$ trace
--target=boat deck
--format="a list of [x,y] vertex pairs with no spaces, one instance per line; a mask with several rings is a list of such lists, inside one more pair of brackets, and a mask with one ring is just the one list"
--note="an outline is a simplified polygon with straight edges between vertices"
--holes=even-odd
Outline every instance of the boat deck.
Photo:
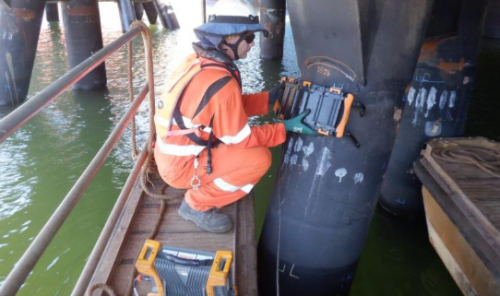
[[[498,175],[500,171],[500,144],[481,138],[455,138],[434,140],[429,143],[420,160],[416,162],[414,168],[423,185],[423,195],[430,241],[460,288],[465,295],[500,295],[500,179]],[[489,165],[494,169],[489,171],[481,168]],[[470,159],[475,159],[477,163],[473,164]],[[443,157],[444,154],[452,157]]]
[[[233,251],[234,257],[232,268],[233,281],[237,286],[239,295],[257,295],[256,257],[253,195],[248,196],[236,203],[220,210],[230,216],[233,222],[233,228],[230,232],[222,234],[209,233],[202,230],[192,223],[184,220],[176,213],[185,191],[167,187],[166,194],[176,199],[167,203],[166,208],[159,225],[158,231],[154,240],[161,242],[163,246],[167,246],[215,252],[219,250],[228,250]],[[138,181],[130,196],[102,257],[98,267],[89,286],[99,283],[105,283],[112,287],[117,295],[125,295],[133,279],[135,261],[146,239],[148,239],[157,221],[160,210],[160,201],[151,197],[144,193]],[[143,281],[138,283],[137,287],[140,295],[147,295],[151,290],[151,283]],[[165,184],[157,177],[154,182],[156,188],[162,188]]]

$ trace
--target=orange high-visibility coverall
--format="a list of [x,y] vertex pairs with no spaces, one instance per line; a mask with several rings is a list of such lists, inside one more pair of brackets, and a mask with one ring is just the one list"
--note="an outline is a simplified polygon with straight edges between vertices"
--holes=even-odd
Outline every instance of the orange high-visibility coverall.
[[[191,54],[173,75],[164,92],[156,110],[155,123],[158,135],[155,147],[155,157],[161,177],[168,184],[174,187],[188,189],[185,196],[186,201],[194,210],[205,211],[215,207],[220,208],[232,203],[248,194],[269,168],[271,163],[271,153],[267,147],[277,146],[285,141],[286,133],[283,123],[249,126],[247,117],[265,114],[268,112],[268,92],[248,95],[242,95],[239,83],[230,72],[222,67],[209,67],[199,70],[200,65],[224,64]],[[205,146],[198,145],[185,135],[164,137],[168,130],[168,109],[162,106],[180,97],[180,111],[185,128],[199,127],[199,137],[207,141],[210,130],[210,123],[213,117],[213,135],[222,142],[212,149],[212,174],[207,174],[205,167],[207,163],[207,150]],[[201,186],[196,190],[191,187],[191,181],[196,172],[201,181]],[[180,130],[178,124],[173,120],[170,130]],[[199,166],[195,173],[194,160],[198,155]]]

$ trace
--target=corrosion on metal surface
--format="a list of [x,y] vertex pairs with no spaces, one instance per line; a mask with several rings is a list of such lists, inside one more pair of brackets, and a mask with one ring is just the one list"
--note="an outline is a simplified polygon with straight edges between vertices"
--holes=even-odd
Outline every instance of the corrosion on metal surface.
[[18,21],[19,20],[21,19],[25,21],[31,21],[35,18],[36,14],[36,12],[32,10],[28,9],[24,9],[14,8],[13,7],[12,12],[16,17]]
[[453,40],[459,37],[451,37],[449,38],[437,38],[432,40],[428,40],[422,45],[421,52],[419,58],[419,62],[428,64],[430,66],[434,66],[446,72],[452,72],[449,74],[452,74],[462,70],[465,65],[465,58],[460,55],[460,59],[447,57],[447,61],[443,58],[440,57],[440,48],[448,46],[452,43],[456,42],[458,40]]
[[79,5],[73,6],[69,5],[66,10],[68,15],[71,16],[85,16],[87,17],[94,16],[99,13],[98,12],[98,8],[95,6]]

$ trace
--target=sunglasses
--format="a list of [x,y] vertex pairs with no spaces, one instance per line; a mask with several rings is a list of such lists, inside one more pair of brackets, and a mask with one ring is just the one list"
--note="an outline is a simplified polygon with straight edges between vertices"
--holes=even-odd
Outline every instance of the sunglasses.
[[249,44],[253,42],[256,36],[254,35],[256,34],[249,34],[251,35],[247,35],[242,38]]

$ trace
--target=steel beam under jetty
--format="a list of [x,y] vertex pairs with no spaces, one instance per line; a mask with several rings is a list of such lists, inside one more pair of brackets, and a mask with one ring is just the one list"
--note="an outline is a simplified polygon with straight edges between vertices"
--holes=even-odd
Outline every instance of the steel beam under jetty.
[[143,6],[147,16],[148,20],[150,24],[155,25],[157,21],[158,15],[158,14],[155,3],[152,1],[148,2],[142,3]]
[[260,11],[261,22],[269,33],[269,34],[266,38],[264,34],[260,34],[260,59],[274,59],[278,60],[283,58],[283,51],[285,31],[286,0],[263,0],[261,4]]
[[46,18],[48,22],[58,22],[59,20],[58,4],[56,3],[47,3],[45,6],[45,10]]
[[[102,36],[99,13],[98,0],[72,0],[68,2],[61,2],[61,6],[63,18],[65,36],[69,62],[71,68],[75,67],[90,57],[93,53],[97,52],[103,48]],[[102,89],[106,87],[107,83],[105,64],[103,63],[89,73],[82,79],[73,85],[73,89],[92,90]]]
[[[303,81],[312,82],[302,84],[313,92],[320,86],[335,88],[354,96],[354,101],[367,107],[363,118],[352,110],[346,128],[350,136],[345,137],[289,135],[283,146],[283,158],[268,210],[259,244],[259,295],[264,296],[280,294],[290,296],[300,296],[348,295],[366,237],[394,140],[401,110],[396,107],[412,77],[432,7],[433,0],[336,1],[322,0],[311,3],[300,0],[289,0],[288,6],[297,55]],[[336,96],[322,90],[314,96],[330,99]],[[324,113],[327,118],[331,112],[320,104],[315,115]],[[292,109],[284,118],[295,116],[298,109]],[[324,99],[325,104],[331,101]]]
[[134,8],[137,20],[142,20],[144,12],[144,8],[142,4],[143,3],[135,2],[134,3]]
[[13,106],[22,103],[25,99],[28,92],[37,46],[44,9],[46,1],[13,0],[8,2],[0,1],[0,106]]
[[130,26],[136,19],[136,11],[133,4],[132,0],[117,0],[117,2],[121,18],[122,32],[126,32]]
[[171,4],[166,2],[166,0],[152,0],[155,2],[157,10],[159,14],[160,20],[164,28],[172,30],[179,29],[180,27]]
[[[421,149],[429,139],[437,137],[455,137],[463,135],[467,113],[476,73],[480,39],[486,4],[487,0],[464,0],[455,4],[458,9],[454,11],[447,1],[440,1],[448,5],[436,5],[433,19],[450,19],[446,16],[455,16],[454,24],[449,31],[440,32],[441,36],[428,38],[422,47],[418,63],[412,82],[405,95],[406,106],[403,113],[397,137],[381,190],[380,204],[383,208],[400,217],[412,220],[424,215],[421,189],[422,185],[412,169],[413,161],[419,156]],[[441,23],[431,21],[428,33],[438,32],[439,28],[433,29],[434,24],[442,28]]]

